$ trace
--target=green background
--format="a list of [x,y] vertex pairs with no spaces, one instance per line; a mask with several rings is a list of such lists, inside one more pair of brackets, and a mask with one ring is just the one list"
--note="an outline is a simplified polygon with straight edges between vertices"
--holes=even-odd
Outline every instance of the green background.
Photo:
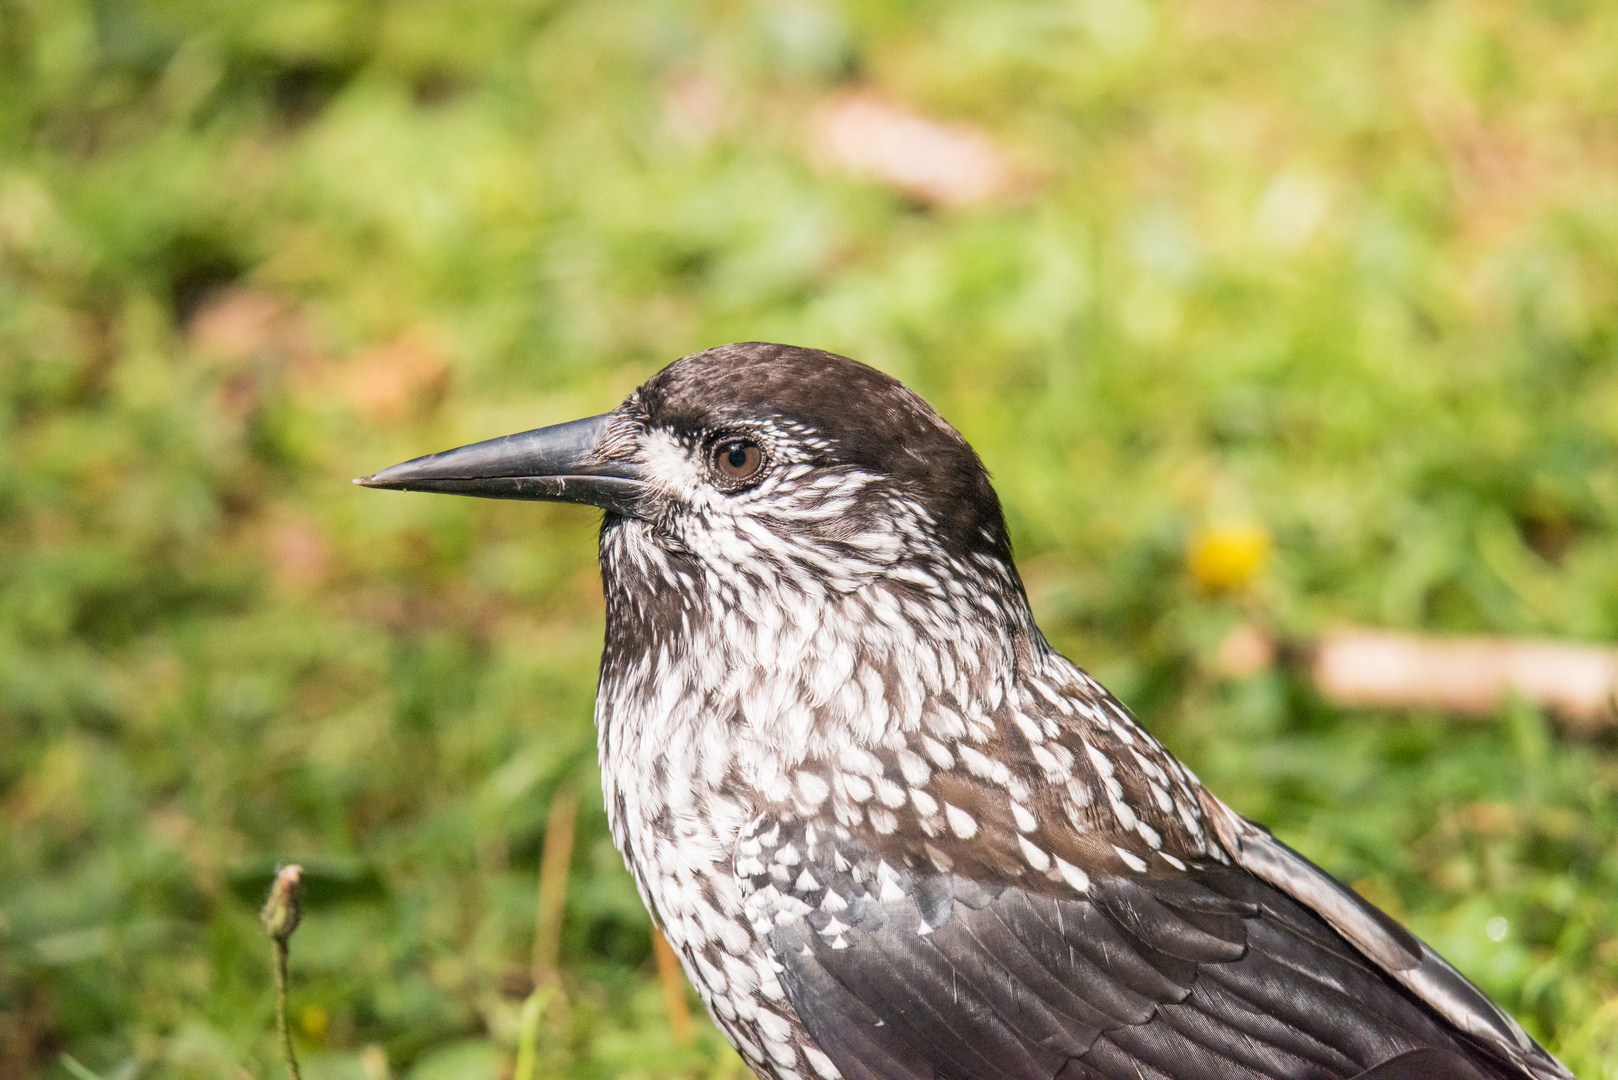
[[[590,717],[602,615],[590,511],[356,490],[347,479],[426,451],[605,410],[670,359],[725,340],[781,340],[843,351],[906,379],[974,442],[997,477],[1036,611],[1054,643],[1102,678],[1217,792],[1414,926],[1589,1080],[1618,1078],[1618,753],[1611,734],[1570,735],[1520,702],[1483,721],[1330,708],[1294,664],[1226,681],[1210,660],[1228,628],[1247,620],[1303,641],[1336,624],[1615,640],[1618,610],[1618,6],[1577,0],[727,2],[0,0],[0,1078],[70,1075],[61,1052],[105,1078],[276,1076],[267,949],[254,912],[278,859],[309,867],[310,910],[293,944],[294,1015],[308,1078],[496,1076],[508,1068],[531,942],[536,871],[551,793],[569,775],[584,789],[561,952],[567,1008],[549,1014],[539,1044],[548,1076],[738,1076],[739,1063],[703,1019],[695,1044],[676,1046],[650,959],[649,923],[604,829]],[[991,134],[1015,164],[1018,191],[978,207],[935,207],[826,167],[809,145],[815,106],[854,85]],[[1187,544],[1227,525],[1263,528],[1274,553],[1246,586],[1213,592],[1187,573]]]

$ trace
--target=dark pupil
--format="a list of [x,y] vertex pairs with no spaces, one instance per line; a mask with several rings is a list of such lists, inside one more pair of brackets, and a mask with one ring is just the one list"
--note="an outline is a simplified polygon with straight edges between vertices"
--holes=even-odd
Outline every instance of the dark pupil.
[[739,470],[745,467],[747,463],[747,447],[743,444],[733,444],[728,451],[727,461],[731,468]]

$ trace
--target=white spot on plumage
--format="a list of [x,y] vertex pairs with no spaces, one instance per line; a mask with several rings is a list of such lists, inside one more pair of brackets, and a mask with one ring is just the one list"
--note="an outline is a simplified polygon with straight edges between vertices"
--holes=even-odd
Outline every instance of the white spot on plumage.
[[923,745],[928,754],[941,770],[951,770],[954,766],[954,758],[948,749],[939,741],[930,737],[924,737]]
[[899,749],[896,754],[897,761],[906,783],[914,789],[923,785],[931,778],[931,769],[922,757],[909,749]]
[[830,786],[823,777],[808,771],[799,771],[795,777],[797,789],[808,811],[817,808],[825,801],[830,791]]
[[973,747],[964,745],[958,748],[961,759],[971,774],[1003,786],[1010,775],[1009,771],[1003,763],[988,757]]
[[728,920],[721,928],[720,938],[722,946],[730,953],[740,955],[751,947],[751,939],[744,925],[734,920]]
[[817,1049],[811,1046],[804,1046],[804,1056],[817,1076],[825,1080],[841,1080],[842,1075],[830,1058]]
[[1044,746],[1036,744],[1029,748],[1036,762],[1045,773],[1048,780],[1054,780],[1060,778],[1065,772],[1054,754]]
[[902,901],[906,895],[904,891],[900,886],[897,873],[885,861],[879,864],[877,872],[877,878],[879,885],[878,899],[885,903]]
[[1116,794],[1111,789],[1116,782],[1109,779],[1108,789],[1112,799],[1112,808],[1121,828],[1126,831],[1134,830],[1138,824],[1136,816],[1132,808],[1122,801],[1121,788]]
[[[715,989],[722,992],[727,985],[731,991],[727,996],[734,997],[749,997],[758,987],[758,974],[754,966],[743,958],[726,955],[722,960],[728,978],[723,978]],[[699,967],[701,958],[699,953]]]
[[906,791],[904,787],[885,778],[877,778],[876,783],[878,800],[885,806],[891,808],[902,807],[906,801]]
[[767,1009],[759,1009],[758,1020],[760,1029],[767,1039],[783,1042],[787,1040],[791,1032],[791,1026],[786,1019]]
[[1043,742],[1046,737],[1039,724],[1020,710],[1016,710],[1011,713],[1014,722],[1018,728],[1031,745],[1037,745]]
[[1059,857],[1055,857],[1056,868],[1065,882],[1078,892],[1083,893],[1089,892],[1089,878],[1085,871]]
[[710,961],[704,953],[696,952],[693,958],[696,966],[703,980],[708,984],[708,988],[711,992],[721,995],[725,993],[729,986],[729,981],[724,973]]
[[1149,785],[1149,790],[1160,812],[1168,814],[1173,812],[1173,801],[1168,792],[1159,784],[1152,781]]
[[1029,841],[1026,837],[1018,836],[1018,843],[1024,857],[1035,870],[1042,872],[1050,868],[1051,862],[1049,854]]
[[1122,861],[1133,870],[1143,873],[1147,871],[1147,864],[1131,851],[1117,845],[1112,845],[1114,850]]
[[847,797],[858,803],[863,803],[871,799],[874,794],[874,789],[870,782],[861,776],[849,773],[839,773],[837,777],[837,785]]
[[951,804],[946,803],[944,808],[947,822],[956,836],[963,840],[970,839],[977,833],[977,821],[965,811]]

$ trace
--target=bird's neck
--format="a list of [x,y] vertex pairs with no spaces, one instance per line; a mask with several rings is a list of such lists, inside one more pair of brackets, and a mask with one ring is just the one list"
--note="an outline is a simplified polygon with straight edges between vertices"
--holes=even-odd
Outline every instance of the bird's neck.
[[624,528],[603,535],[602,555],[607,604],[607,631],[597,708],[604,785],[650,813],[689,814],[721,788],[768,794],[801,762],[852,748],[876,748],[920,727],[939,709],[969,714],[993,711],[1024,670],[1048,662],[1051,655],[1033,622],[1013,571],[991,560],[952,566],[905,565],[847,591],[831,591],[809,579],[722,572],[690,556],[673,555],[655,546],[645,530]]

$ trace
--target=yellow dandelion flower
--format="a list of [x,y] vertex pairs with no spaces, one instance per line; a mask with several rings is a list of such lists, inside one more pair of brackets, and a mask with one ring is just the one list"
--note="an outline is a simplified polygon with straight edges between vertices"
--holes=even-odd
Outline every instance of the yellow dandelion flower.
[[1188,565],[1194,579],[1204,588],[1219,591],[1238,589],[1250,583],[1262,571],[1268,560],[1272,545],[1270,533],[1263,526],[1254,524],[1205,526],[1192,537],[1188,546]]

